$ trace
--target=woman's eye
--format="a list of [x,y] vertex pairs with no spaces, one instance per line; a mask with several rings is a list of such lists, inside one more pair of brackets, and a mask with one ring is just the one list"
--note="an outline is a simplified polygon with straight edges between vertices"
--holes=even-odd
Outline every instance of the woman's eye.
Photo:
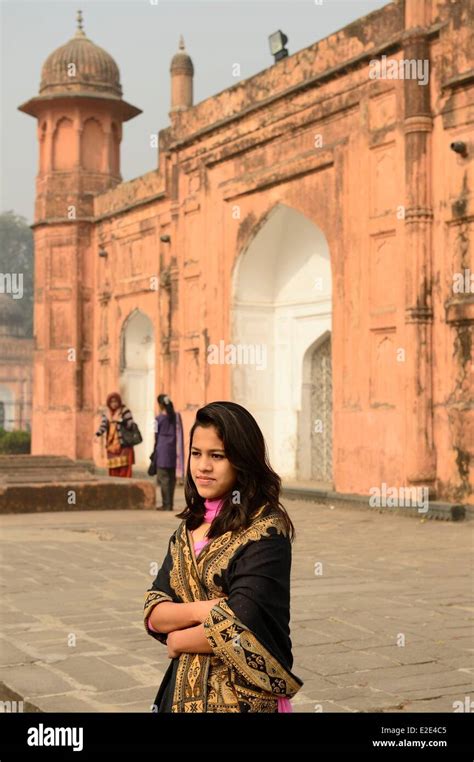
[[[211,456],[214,458],[220,460],[224,459],[226,456],[219,454],[216,453]],[[193,457],[199,457],[201,453],[197,452],[193,452],[192,450],[191,455]]]

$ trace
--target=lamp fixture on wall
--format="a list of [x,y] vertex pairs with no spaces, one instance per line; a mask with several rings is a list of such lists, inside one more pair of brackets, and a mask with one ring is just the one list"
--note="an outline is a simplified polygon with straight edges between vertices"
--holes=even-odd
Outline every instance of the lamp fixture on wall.
[[283,58],[288,57],[288,51],[285,47],[288,41],[288,37],[282,32],[279,29],[278,31],[269,36],[270,50],[276,62]]
[[467,157],[467,147],[465,142],[461,141],[455,141],[450,144],[451,151],[452,150],[460,155],[464,158]]

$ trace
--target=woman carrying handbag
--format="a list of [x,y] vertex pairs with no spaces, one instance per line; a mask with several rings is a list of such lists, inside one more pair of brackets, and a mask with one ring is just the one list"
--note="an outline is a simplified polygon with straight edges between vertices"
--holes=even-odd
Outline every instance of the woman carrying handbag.
[[132,466],[135,462],[133,446],[142,442],[141,435],[129,409],[123,403],[119,393],[114,392],[109,394],[106,401],[107,413],[102,415],[101,423],[94,437],[99,439],[104,433],[106,437],[106,447],[108,471],[109,476],[132,478]]

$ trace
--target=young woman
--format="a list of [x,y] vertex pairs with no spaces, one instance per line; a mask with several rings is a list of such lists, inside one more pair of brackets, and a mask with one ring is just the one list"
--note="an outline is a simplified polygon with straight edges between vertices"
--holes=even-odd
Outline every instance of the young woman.
[[155,444],[151,459],[155,466],[158,487],[161,485],[162,505],[157,506],[157,510],[173,510],[173,505],[176,480],[176,476],[183,477],[183,428],[180,414],[175,412],[173,404],[167,395],[161,394],[156,398],[161,412],[155,419]]
[[304,684],[291,671],[293,661],[289,628],[290,596],[291,542],[294,536],[293,524],[279,500],[281,480],[268,463],[264,438],[255,420],[246,409],[233,402],[213,402],[198,410],[190,435],[190,449],[185,481],[186,508],[177,516],[183,520],[171,537],[165,559],[151,587],[145,594],[144,619],[146,632],[167,646],[170,663],[155,700],[154,711],[206,713],[273,712],[292,711],[289,700]]
[[119,393],[115,392],[109,394],[106,401],[107,409],[107,414],[102,414],[101,424],[95,435],[97,439],[106,433],[106,445],[108,472],[110,476],[132,478],[132,466],[135,462],[134,450],[133,446],[125,446],[122,437],[122,427],[131,428],[133,420],[130,410],[123,404]]

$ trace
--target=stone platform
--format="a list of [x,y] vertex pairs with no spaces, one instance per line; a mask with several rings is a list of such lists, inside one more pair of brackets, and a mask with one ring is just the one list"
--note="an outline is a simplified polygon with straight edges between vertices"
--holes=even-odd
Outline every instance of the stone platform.
[[[297,530],[292,555],[291,596],[291,635],[294,659],[293,672],[305,682],[292,701],[294,712],[309,712],[316,719],[328,713],[433,713],[433,725],[439,712],[461,711],[474,697],[472,574],[473,522],[407,520],[400,515],[318,505],[305,500],[283,501]],[[169,660],[166,646],[146,634],[143,623],[143,600],[166,553],[170,536],[179,524],[178,513],[185,504],[182,488],[176,490],[175,512],[135,511],[52,512],[41,515],[15,514],[0,516],[2,552],[0,615],[0,714],[4,702],[23,701],[21,712],[150,712]],[[11,703],[2,711],[13,711]]]
[[155,508],[155,484],[152,480],[115,478],[94,474],[83,464],[63,456],[2,455],[0,459],[0,513],[31,513],[56,511],[97,510],[151,509]]
[[420,513],[419,508],[414,506],[406,506],[392,507],[388,506],[370,507],[368,495],[348,494],[335,491],[330,485],[320,482],[282,480],[282,497],[291,500],[304,500],[334,509],[335,507],[348,509],[400,515],[417,519],[431,519],[453,521],[474,520],[474,505],[430,499],[427,513]]

